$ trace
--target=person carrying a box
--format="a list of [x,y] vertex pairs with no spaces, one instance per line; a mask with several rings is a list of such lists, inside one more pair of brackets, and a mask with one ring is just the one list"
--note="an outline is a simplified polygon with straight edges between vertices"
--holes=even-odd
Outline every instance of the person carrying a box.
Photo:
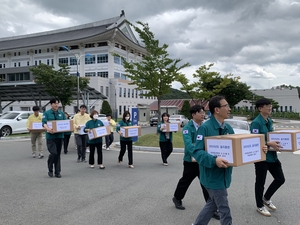
[[[63,146],[64,148],[64,154],[67,154],[68,152],[68,148],[69,142],[72,132],[64,132]],[[64,112],[65,115],[68,120],[70,119],[70,117],[68,113],[66,112]]]
[[109,124],[108,124],[110,127],[111,132],[110,135],[105,136],[106,146],[106,150],[110,150],[110,145],[113,143],[114,139],[114,134],[113,134],[116,124],[116,122],[112,119],[110,114],[106,115],[106,117],[108,121]]
[[59,103],[59,99],[55,98],[51,98],[50,101],[51,109],[48,110],[44,112],[42,120],[42,124],[43,126],[46,130],[46,142],[49,153],[50,153],[48,159],[47,164],[48,162],[48,173],[49,177],[53,177],[53,164],[54,166],[55,177],[60,178],[61,178],[61,160],[60,156],[61,154],[62,142],[64,137],[64,133],[54,133],[53,129],[49,127],[48,127],[47,123],[48,121],[59,120],[66,120],[65,114],[62,112],[58,110]]
[[43,152],[43,139],[42,137],[43,131],[39,132],[35,131],[31,131],[29,128],[31,123],[36,122],[42,122],[42,116],[39,112],[40,109],[39,106],[33,106],[32,108],[33,114],[29,116],[27,122],[26,121],[26,126],[30,133],[31,142],[32,152],[32,157],[35,158],[36,156],[36,141],[38,144],[39,159],[43,158],[44,157]]
[[132,126],[132,124],[130,120],[130,115],[129,111],[125,111],[123,114],[122,120],[117,124],[116,131],[117,132],[120,134],[120,146],[121,146],[119,155],[118,160],[118,165],[120,165],[123,160],[123,157],[126,151],[126,147],[127,145],[128,157],[128,161],[129,168],[134,168],[133,161],[132,141],[132,139],[131,137],[127,138],[125,138],[120,130],[121,127],[128,126]]
[[162,120],[157,126],[157,130],[160,135],[159,138],[159,144],[161,152],[161,156],[163,163],[164,166],[168,166],[168,162],[167,160],[173,150],[172,139],[172,132],[165,132],[166,128],[165,124],[169,123],[169,119],[170,115],[166,112],[161,115]]
[[[99,169],[105,169],[105,167],[103,165],[102,143],[102,137],[100,137],[90,140],[88,140],[89,148],[90,148],[89,161],[90,168],[94,168],[94,158],[95,150],[97,147],[97,153],[98,159],[97,157],[97,162],[99,166]],[[90,118],[92,119],[88,121],[85,125],[84,131],[87,132],[91,132],[92,129],[104,126],[103,122],[100,120],[98,120],[98,111],[94,110],[90,113]]]
[[81,160],[81,162],[86,162],[86,151],[87,135],[83,130],[86,123],[91,119],[89,114],[86,113],[86,108],[88,108],[84,105],[81,105],[80,108],[80,113],[75,114],[73,119],[74,127],[74,133],[76,141],[77,147],[77,152],[78,156],[77,160],[78,164]]
[[[192,119],[184,127],[182,132],[185,148],[184,147],[183,170],[183,175],[180,179],[175,190],[173,199],[172,199],[177,209],[183,210],[186,208],[182,204],[182,200],[185,195],[187,190],[192,182],[196,177],[200,178],[200,173],[198,164],[192,156],[192,152],[195,146],[196,139],[197,135],[197,130],[203,124],[205,114],[204,107],[200,105],[195,105],[190,108],[190,112]],[[204,186],[200,183],[205,201],[207,202],[209,198],[209,195],[207,191]],[[217,211],[213,214],[213,218],[218,219],[221,219]]]
[[[271,100],[264,98],[262,98],[256,101],[256,107],[259,112],[259,114],[252,122],[250,127],[251,133],[258,134],[264,134],[265,136],[266,145],[270,148],[271,147],[275,150],[271,151],[267,151],[266,160],[261,162],[254,163],[255,167],[255,173],[256,177],[255,184],[255,195],[257,210],[259,213],[265,216],[272,216],[268,209],[272,210],[276,210],[276,206],[272,203],[271,198],[275,193],[284,183],[285,179],[281,164],[277,156],[277,151],[280,151],[281,146],[279,141],[267,141],[267,132],[273,131],[273,127],[272,120],[268,117],[272,114],[272,109]],[[264,194],[264,187],[268,170],[274,179]]]

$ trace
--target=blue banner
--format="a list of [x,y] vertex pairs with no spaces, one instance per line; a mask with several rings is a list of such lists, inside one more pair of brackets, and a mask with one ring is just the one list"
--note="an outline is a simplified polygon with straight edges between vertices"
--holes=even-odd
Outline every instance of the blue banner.
[[[138,124],[138,108],[131,108],[131,118],[132,124],[133,126],[137,126]],[[134,142],[138,141],[138,137],[132,137],[132,141]]]

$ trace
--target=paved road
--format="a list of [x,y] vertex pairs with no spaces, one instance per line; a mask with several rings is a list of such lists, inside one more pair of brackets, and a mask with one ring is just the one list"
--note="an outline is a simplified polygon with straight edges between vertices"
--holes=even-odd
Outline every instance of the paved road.
[[[182,153],[171,154],[168,167],[162,166],[159,153],[135,151],[134,158],[135,169],[128,169],[126,157],[122,166],[117,165],[118,148],[110,151],[104,151],[104,160],[105,170],[89,169],[87,163],[77,163],[73,140],[71,140],[70,152],[66,155],[62,155],[62,179],[47,177],[46,161],[48,155],[46,150],[44,159],[33,159],[31,156],[29,140],[0,140],[0,149],[1,153],[0,164],[0,188],[1,192],[0,205],[0,224],[9,225],[53,225],[117,225],[190,225],[194,220],[204,204],[198,180],[193,182],[184,200],[186,210],[182,211],[175,209],[171,200],[176,184],[182,173]],[[254,172],[253,165],[242,166],[234,169],[232,186],[229,190],[229,198],[233,219],[235,225],[272,225],[276,224],[289,225],[300,225],[299,212],[300,194],[299,196],[300,177],[298,173],[300,155],[295,155],[291,153],[280,154],[286,177],[286,183],[276,194],[273,199],[278,209],[270,218],[263,217],[256,212],[253,190],[254,186]],[[212,219],[209,225],[218,225],[218,221]],[[266,182],[270,183],[270,175]]]

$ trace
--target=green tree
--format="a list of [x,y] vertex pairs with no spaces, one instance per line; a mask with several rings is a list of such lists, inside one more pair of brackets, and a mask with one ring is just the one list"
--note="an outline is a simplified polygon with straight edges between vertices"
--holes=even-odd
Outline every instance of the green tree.
[[152,96],[157,97],[158,103],[158,114],[160,119],[161,112],[160,108],[162,96],[163,96],[170,92],[171,85],[173,81],[176,81],[180,70],[190,65],[189,63],[182,64],[180,59],[171,59],[167,51],[168,46],[166,43],[159,47],[159,40],[154,39],[154,35],[151,31],[147,23],[137,22],[142,28],[135,26],[127,21],[134,29],[138,34],[140,38],[145,45],[147,53],[140,62],[136,62],[130,63],[123,59],[126,76],[131,79],[131,84],[137,85],[137,90],[149,90],[147,94],[144,93],[143,96],[151,97]]
[[204,65],[199,68],[193,75],[193,77],[196,81],[192,82],[194,83],[189,83],[188,79],[184,74],[180,74],[178,78],[178,80],[182,85],[181,90],[182,90],[189,94],[194,102],[197,103],[197,99],[200,100],[208,100],[212,97],[218,94],[229,84],[230,84],[230,79],[231,74],[225,75],[223,79],[219,73],[219,72],[210,71],[211,67],[215,64],[209,64],[208,66]]
[[[37,66],[29,69],[31,70],[34,76],[34,80],[36,84],[40,84],[44,85],[45,92],[51,96],[56,97],[60,100],[64,111],[66,105],[71,105],[72,101],[74,100],[74,96],[77,96],[77,76],[70,76],[69,70],[70,68],[64,64],[60,64],[58,70],[54,70],[54,67],[42,63]],[[81,90],[87,87],[89,80],[86,78],[79,77],[79,87]]]
[[101,114],[106,114],[104,115],[110,114],[111,115],[112,114],[112,110],[110,104],[109,105],[108,101],[104,100],[106,101],[103,101],[101,110],[100,111]]
[[192,119],[189,111],[190,109],[190,105],[189,100],[185,100],[183,104],[181,109],[180,114],[185,116],[189,119]]

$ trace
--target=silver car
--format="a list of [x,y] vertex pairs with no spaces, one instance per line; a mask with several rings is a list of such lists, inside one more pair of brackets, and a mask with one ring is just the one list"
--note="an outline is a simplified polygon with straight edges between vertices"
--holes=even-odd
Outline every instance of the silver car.
[[189,122],[189,119],[183,115],[171,115],[169,119],[170,122],[173,123],[180,123],[180,126],[183,127]]
[[224,122],[230,125],[233,129],[236,135],[237,134],[250,134],[250,127],[248,122],[247,121],[231,119],[225,119]]
[[2,136],[8,136],[12,134],[23,133],[28,133],[28,131],[26,127],[26,123],[28,118],[33,112],[25,111],[9,111],[9,112],[2,113],[4,114],[0,117],[0,131]]

